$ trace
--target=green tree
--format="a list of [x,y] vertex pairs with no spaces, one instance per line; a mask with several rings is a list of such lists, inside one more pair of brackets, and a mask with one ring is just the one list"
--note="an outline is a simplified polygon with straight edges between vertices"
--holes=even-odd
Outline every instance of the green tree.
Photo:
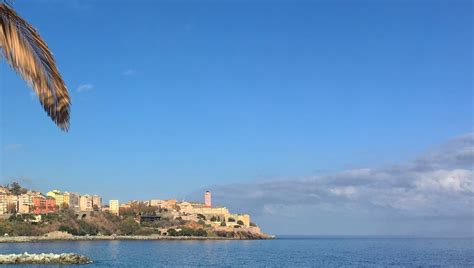
[[171,229],[168,229],[167,234],[168,232],[168,236],[177,236],[177,231],[173,228],[169,228]]
[[78,235],[78,230],[72,227],[65,225],[61,225],[58,229],[58,231],[66,232],[73,235]]
[[27,192],[27,190],[21,187],[21,185],[17,182],[12,182],[8,187],[12,194],[15,195],[19,195],[23,194]]
[[17,213],[16,206],[16,204],[9,204],[8,203],[7,208],[8,213],[15,214]]
[[10,234],[14,231],[13,230],[12,224],[8,221],[2,221],[4,220],[0,221],[0,235],[3,236],[5,234]]
[[200,228],[200,229],[195,230],[194,232],[194,236],[199,236],[204,237],[208,235],[207,232],[208,231],[204,231],[206,230]]
[[125,235],[131,235],[135,233],[136,231],[140,229],[140,227],[138,223],[132,218],[128,217],[130,218],[127,218],[120,223],[120,227],[119,228],[121,232]]

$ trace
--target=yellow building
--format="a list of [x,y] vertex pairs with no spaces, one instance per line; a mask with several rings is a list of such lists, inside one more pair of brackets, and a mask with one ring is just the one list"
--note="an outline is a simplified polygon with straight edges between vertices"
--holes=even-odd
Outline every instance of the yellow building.
[[180,202],[182,203],[178,203],[178,207],[180,208],[180,212],[182,213],[193,214],[201,214],[209,218],[213,216],[218,216],[225,219],[230,215],[230,213],[228,209],[224,207],[207,207],[204,205],[200,203]]
[[64,192],[63,195],[63,203],[68,205],[68,207],[71,207],[70,196],[71,195],[67,192]]
[[[242,221],[244,226],[248,227],[249,225],[250,227],[250,216],[247,214],[232,214],[228,217],[236,220],[234,221],[238,224],[239,221]],[[227,220],[228,222],[228,219]]]
[[55,199],[56,201],[56,205],[60,207],[61,207],[64,202],[64,194],[58,190],[53,190],[49,192],[48,191],[47,195]]
[[[242,221],[245,227],[250,227],[250,216],[247,214],[231,214],[227,208],[223,207],[208,207],[204,204],[199,203],[183,202],[179,202],[178,205],[181,213],[190,214],[200,214],[204,215],[208,220],[213,216],[218,217],[225,220],[227,226],[239,225],[238,224],[239,221]],[[234,220],[229,223],[229,219]]]
[[119,204],[119,200],[109,200],[109,212],[118,216],[119,214],[119,209],[120,205]]

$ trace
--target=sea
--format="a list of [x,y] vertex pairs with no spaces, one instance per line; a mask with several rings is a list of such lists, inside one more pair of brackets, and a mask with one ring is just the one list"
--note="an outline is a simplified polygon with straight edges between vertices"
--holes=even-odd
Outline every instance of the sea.
[[[281,236],[274,240],[255,240],[183,241],[163,240],[155,241],[65,241],[20,243],[6,243],[0,244],[0,253],[57,253],[72,252],[82,254],[91,258],[94,262],[84,267],[240,267],[474,267],[474,238],[421,238],[399,237],[345,237]],[[27,266],[30,267],[50,267],[45,265]],[[55,267],[68,267],[63,265]]]

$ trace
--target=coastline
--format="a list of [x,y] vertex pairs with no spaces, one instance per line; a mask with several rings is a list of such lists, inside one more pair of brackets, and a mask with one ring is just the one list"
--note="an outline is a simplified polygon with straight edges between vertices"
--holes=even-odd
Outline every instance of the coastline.
[[144,236],[134,235],[132,236],[119,235],[115,236],[80,236],[58,237],[34,236],[22,236],[4,237],[0,237],[0,243],[13,243],[32,242],[36,242],[69,241],[93,241],[116,240],[263,240],[276,239],[276,236],[268,236],[256,238],[244,238],[222,237],[209,237],[187,236],[166,236],[156,235]]

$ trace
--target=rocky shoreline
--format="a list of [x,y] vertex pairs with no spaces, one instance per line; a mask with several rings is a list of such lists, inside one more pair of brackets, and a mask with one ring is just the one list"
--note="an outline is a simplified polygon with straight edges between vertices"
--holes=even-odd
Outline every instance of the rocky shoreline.
[[26,236],[4,237],[0,237],[0,243],[7,243],[30,242],[53,241],[89,241],[112,240],[250,240],[271,239],[275,239],[275,237],[266,235],[260,235],[249,238],[223,237],[206,237],[184,236],[163,236],[159,235],[139,236],[136,235],[132,236],[113,236],[71,236],[59,237],[37,236]]
[[73,253],[69,253],[57,254],[52,253],[44,254],[46,253],[38,254],[29,254],[26,252],[22,254],[0,254],[0,264],[88,264],[92,262],[88,257]]

